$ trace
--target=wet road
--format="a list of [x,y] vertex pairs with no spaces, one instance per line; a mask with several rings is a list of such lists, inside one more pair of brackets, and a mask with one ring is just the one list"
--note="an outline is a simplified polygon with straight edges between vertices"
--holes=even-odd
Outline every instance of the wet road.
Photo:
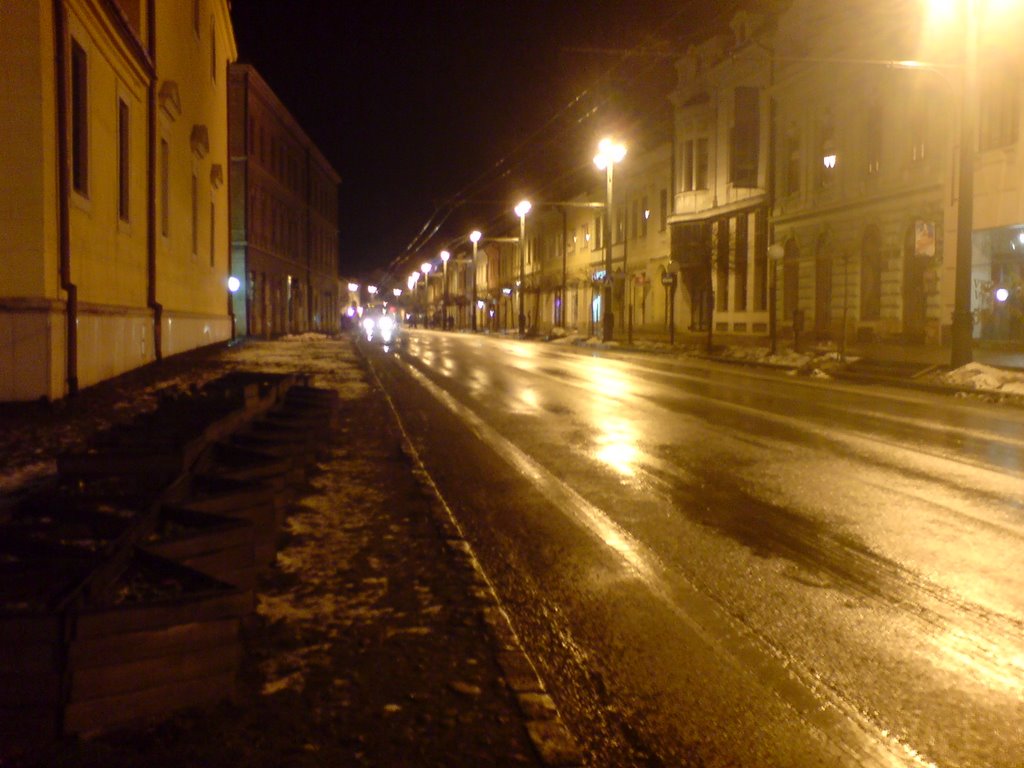
[[761,766],[1022,766],[1024,757],[1024,412],[908,391],[815,382],[771,372],[659,356],[585,352],[547,344],[413,330],[397,352],[367,346],[366,354],[440,490],[470,539],[571,729],[579,736],[594,766],[660,765]]

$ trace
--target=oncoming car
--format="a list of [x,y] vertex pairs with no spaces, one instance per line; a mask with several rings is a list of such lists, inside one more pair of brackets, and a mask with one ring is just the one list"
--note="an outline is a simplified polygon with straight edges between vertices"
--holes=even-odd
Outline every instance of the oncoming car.
[[398,341],[400,333],[399,323],[395,315],[387,312],[369,312],[362,317],[361,324],[361,331],[367,341],[380,343],[384,345],[391,345]]

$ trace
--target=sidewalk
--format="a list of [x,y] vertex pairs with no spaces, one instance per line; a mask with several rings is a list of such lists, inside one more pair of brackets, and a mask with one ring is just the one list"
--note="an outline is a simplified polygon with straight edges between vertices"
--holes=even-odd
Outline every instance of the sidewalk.
[[315,386],[336,388],[342,397],[341,426],[327,461],[321,461],[290,513],[275,565],[257,584],[257,610],[244,633],[242,672],[237,699],[86,741],[70,741],[42,754],[0,759],[0,766],[202,766],[206,768],[294,766],[575,766],[581,761],[470,550],[421,473],[383,394],[371,384],[349,339],[308,342],[260,342],[190,353],[83,391],[74,402],[9,409],[0,414],[0,447],[6,466],[0,490],[44,472],[58,452],[85,439],[100,427],[151,407],[160,388],[196,385],[234,369],[311,372]]

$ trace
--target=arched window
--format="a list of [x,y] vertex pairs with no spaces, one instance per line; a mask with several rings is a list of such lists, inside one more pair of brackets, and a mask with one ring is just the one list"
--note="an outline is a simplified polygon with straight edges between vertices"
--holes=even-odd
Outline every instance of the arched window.
[[860,283],[861,291],[861,320],[876,320],[880,318],[881,302],[881,283],[883,262],[882,253],[882,240],[880,232],[876,226],[869,226],[865,231],[862,239],[861,260],[861,279]]
[[799,268],[800,252],[795,239],[791,238],[785,242],[783,261],[783,304],[782,308],[783,318],[791,318],[794,311],[798,309]]

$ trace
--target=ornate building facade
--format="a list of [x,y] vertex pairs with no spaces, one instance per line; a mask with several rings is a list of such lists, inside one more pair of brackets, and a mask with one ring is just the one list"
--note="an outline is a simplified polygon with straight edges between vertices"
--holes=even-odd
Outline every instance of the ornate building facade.
[[228,307],[227,68],[237,53],[226,0],[116,0],[14,0],[5,4],[0,36],[0,121],[14,150],[0,154],[0,307],[0,401],[55,399],[148,362],[231,337]]

